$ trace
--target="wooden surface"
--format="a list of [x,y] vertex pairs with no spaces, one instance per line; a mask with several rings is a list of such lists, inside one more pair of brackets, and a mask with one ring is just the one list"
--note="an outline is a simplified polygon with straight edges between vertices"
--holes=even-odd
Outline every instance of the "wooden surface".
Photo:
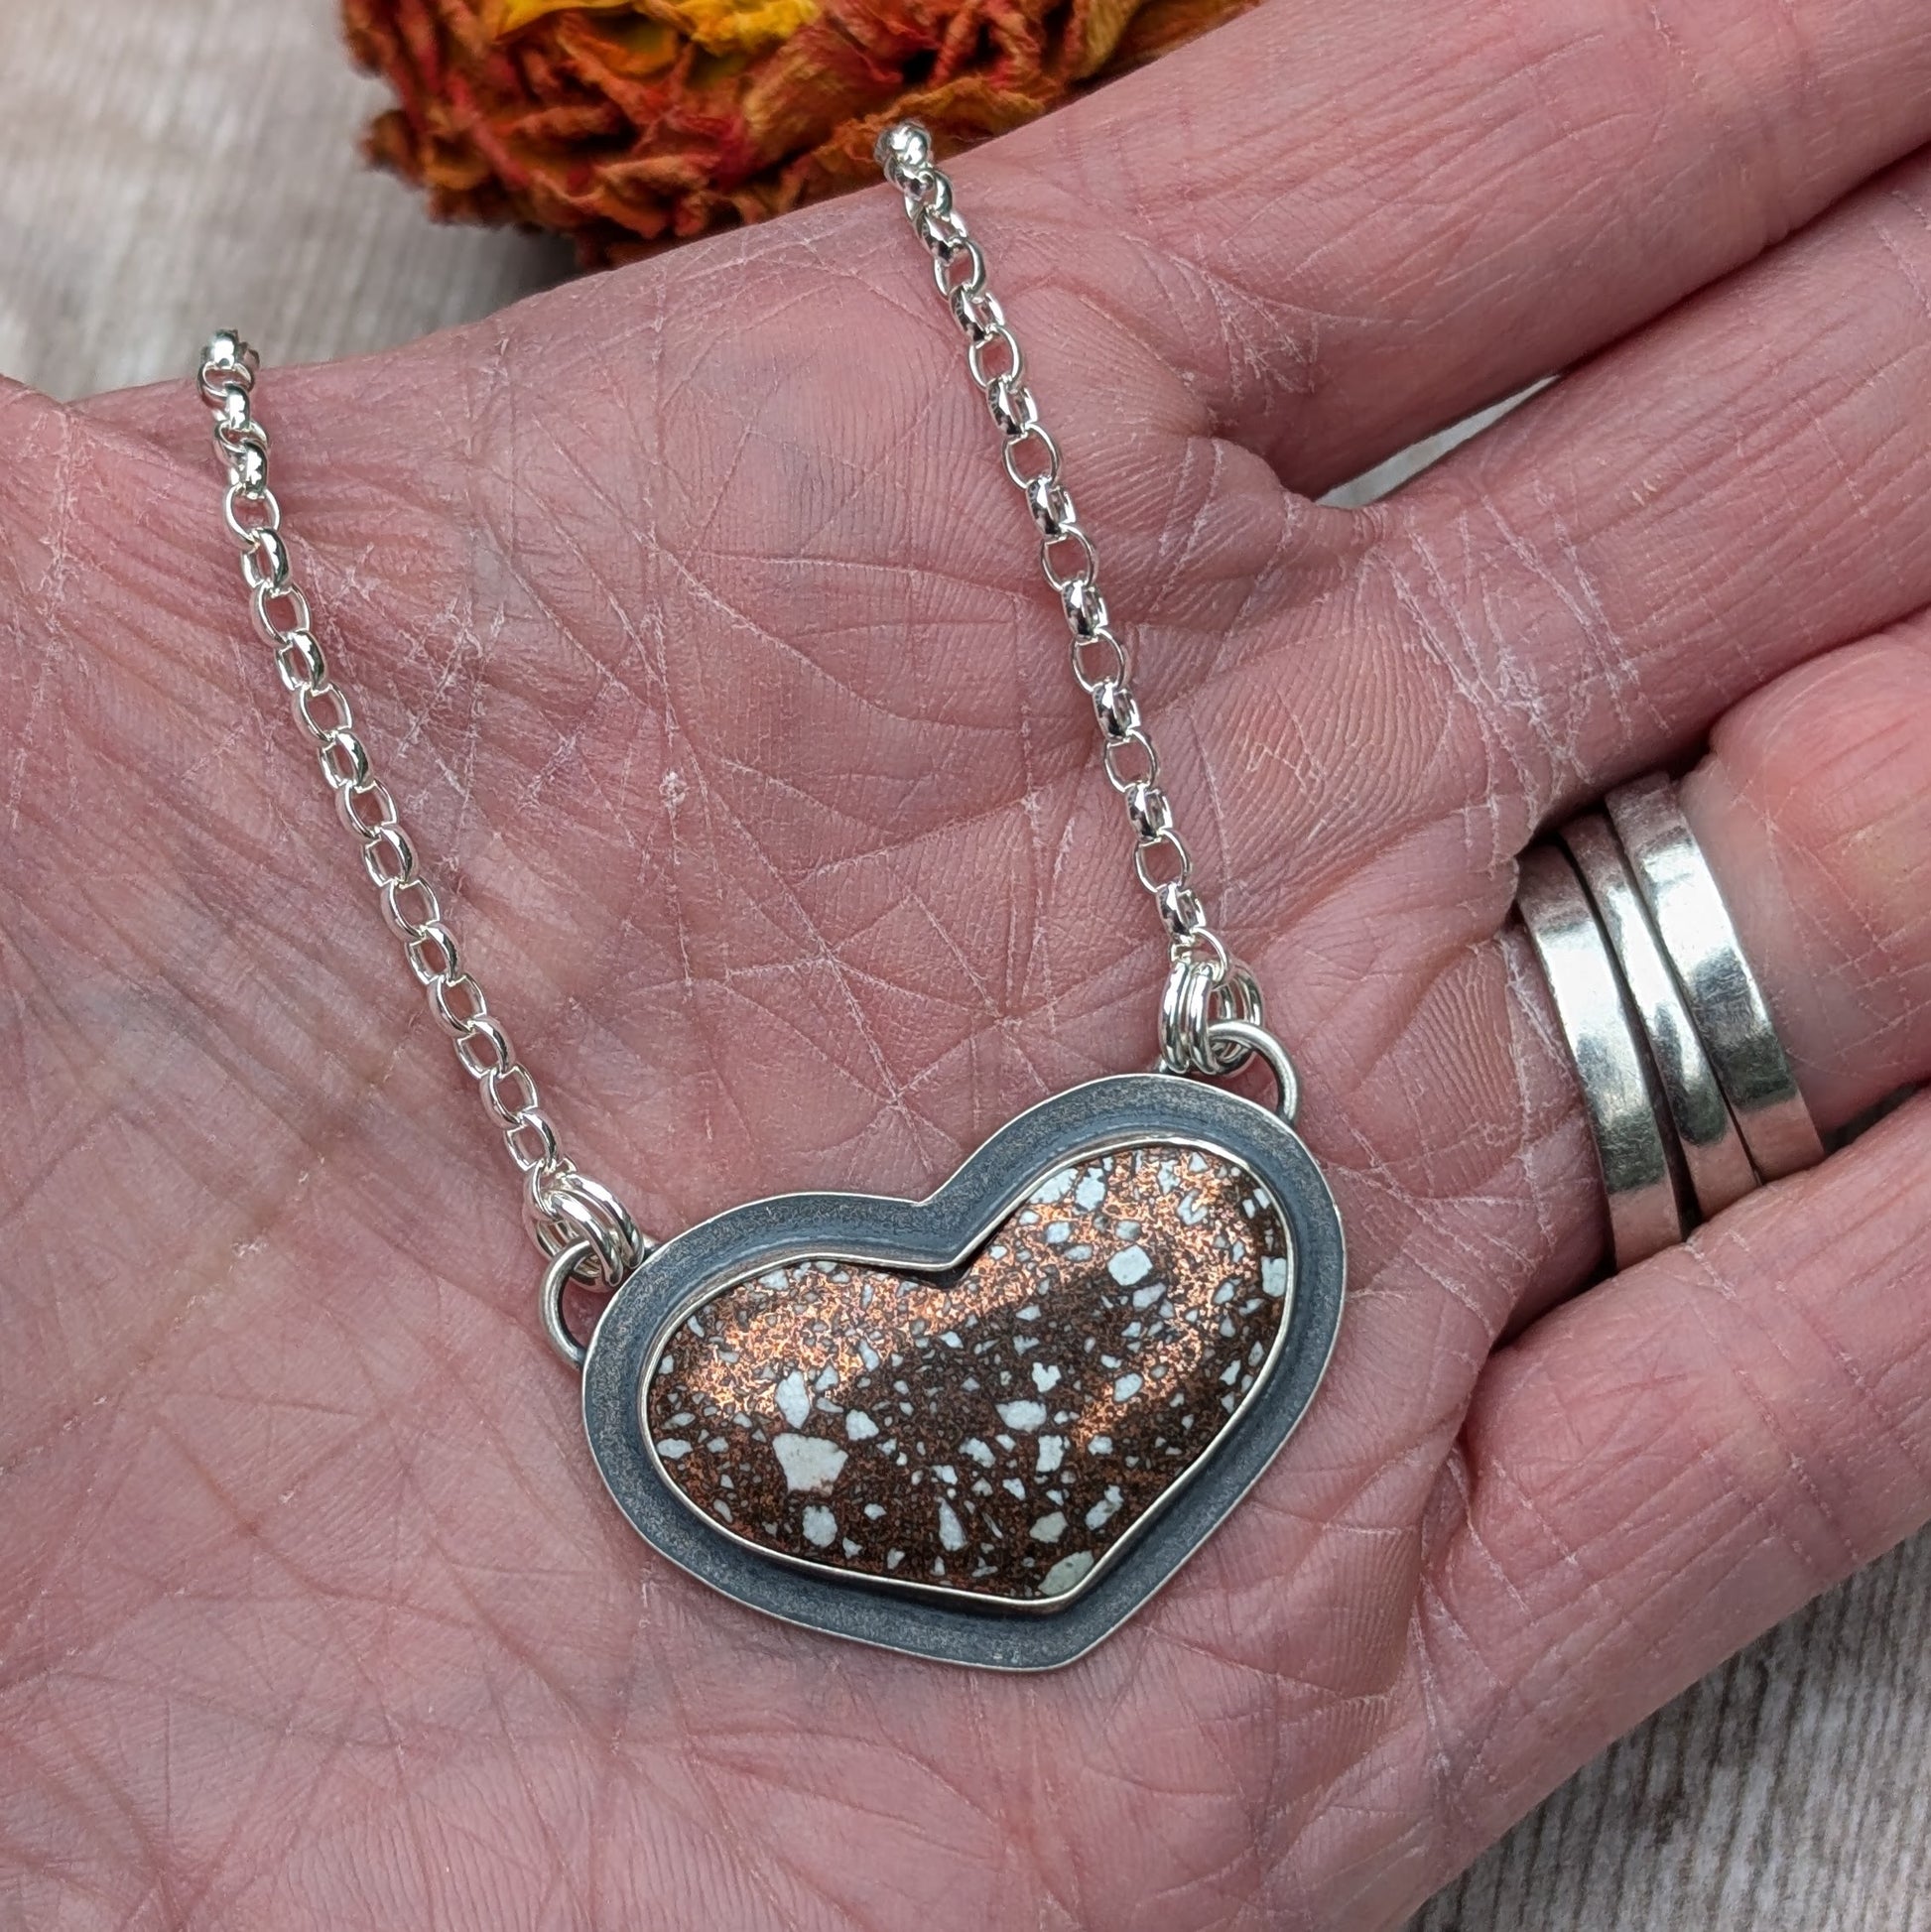
[[[0,0],[0,371],[67,397],[181,372],[211,324],[239,325],[280,362],[369,350],[495,308],[564,272],[562,252],[526,237],[430,229],[405,191],[359,167],[355,133],[380,91],[349,73],[334,45],[331,0]],[[1814,1606],[1678,1701],[1563,1788],[1418,1917],[1415,1932],[1931,1932],[1931,1534]]]
[[360,164],[357,133],[384,89],[348,69],[327,0],[0,0],[0,371],[63,398],[183,374],[211,327],[235,325],[279,364],[372,350],[495,309],[568,271],[569,251],[527,236],[432,228],[407,191]]

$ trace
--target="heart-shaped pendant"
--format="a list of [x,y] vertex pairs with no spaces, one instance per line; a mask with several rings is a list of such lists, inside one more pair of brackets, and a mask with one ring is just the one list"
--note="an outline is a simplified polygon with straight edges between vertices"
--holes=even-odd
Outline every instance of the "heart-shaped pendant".
[[1332,1351],[1343,1299],[1343,1239],[1331,1193],[1302,1143],[1281,1117],[1226,1092],[1160,1073],[1102,1080],[1049,1099],[1000,1130],[925,1203],[837,1194],[779,1197],[727,1212],[659,1248],[605,1309],[583,1368],[584,1419],[603,1479],[632,1522],[657,1548],[707,1583],[757,1609],[834,1633],[952,1661],[1025,1670],[1066,1663],[1115,1628],[1178,1568],[1258,1476],[1306,1409]]

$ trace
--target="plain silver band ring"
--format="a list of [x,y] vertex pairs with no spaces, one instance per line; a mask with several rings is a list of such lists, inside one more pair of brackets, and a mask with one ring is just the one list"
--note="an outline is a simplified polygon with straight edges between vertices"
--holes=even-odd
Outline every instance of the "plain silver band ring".
[[1613,1264],[1621,1270],[1681,1240],[1685,1230],[1662,1124],[1664,1117],[1643,1051],[1624,1001],[1618,972],[1581,880],[1566,853],[1551,845],[1537,845],[1522,856],[1516,904],[1543,971],[1577,1073],[1608,1195]]
[[1624,987],[1645,1037],[1651,1064],[1679,1140],[1685,1168],[1700,1216],[1711,1219],[1759,1184],[1721,1085],[1703,1047],[1613,830],[1603,811],[1590,811],[1569,824],[1560,835],[1582,878],[1620,968]]
[[1767,1182],[1817,1164],[1825,1152],[1719,888],[1667,777],[1652,775],[1610,792],[1605,803],[1658,937],[1755,1168]]

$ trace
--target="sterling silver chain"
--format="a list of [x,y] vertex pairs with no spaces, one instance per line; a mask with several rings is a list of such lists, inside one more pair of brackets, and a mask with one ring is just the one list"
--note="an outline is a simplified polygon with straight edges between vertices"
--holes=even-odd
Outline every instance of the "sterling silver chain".
[[1161,1006],[1162,1061],[1173,1071],[1214,1075],[1231,1071],[1247,1058],[1248,1045],[1212,1029],[1224,1021],[1255,1029],[1264,1024],[1258,984],[1211,926],[1193,880],[1193,861],[1160,779],[1160,763],[1133,691],[1131,646],[1113,629],[1098,580],[1098,557],[1064,481],[1060,446],[1040,418],[1018,341],[988,285],[985,257],[955,205],[952,180],[935,165],[929,132],[915,121],[887,126],[876,143],[876,158],[888,181],[901,192],[910,225],[931,256],[934,281],[966,340],[966,363],[1001,438],[1004,472],[1023,495],[1038,533],[1040,569],[1061,602],[1069,630],[1072,673],[1092,702],[1101,735],[1104,776],[1123,802],[1135,838],[1131,860],[1140,885],[1153,897],[1169,935],[1172,967]]
[[481,986],[465,966],[434,886],[423,875],[389,788],[375,776],[346,694],[334,680],[313,628],[310,602],[293,576],[278,502],[270,483],[270,436],[252,410],[259,357],[235,332],[214,333],[197,370],[200,392],[213,415],[213,444],[228,475],[222,514],[237,547],[254,619],[299,721],[308,732],[345,828],[359,841],[363,865],[413,974],[483,1101],[525,1183],[525,1223],[546,1257],[569,1257],[567,1273],[614,1289],[652,1246],[611,1192],[578,1171],[560,1146],[534,1081],[488,1006]]
[[[465,965],[435,888],[424,876],[388,786],[376,776],[349,704],[313,632],[310,601],[295,578],[270,477],[270,437],[253,410],[259,357],[235,332],[215,333],[196,372],[226,479],[223,519],[237,547],[255,624],[303,727],[407,964],[525,1180],[525,1224],[549,1262],[542,1299],[546,1331],[568,1360],[582,1358],[562,1325],[561,1290],[571,1278],[614,1290],[654,1246],[609,1190],[580,1172],[562,1150],[533,1079]],[[954,206],[952,183],[933,163],[930,137],[917,123],[900,122],[881,135],[877,155],[932,262],[934,280],[967,341],[966,363],[1002,439],[1002,464],[1034,517],[1041,569],[1065,609],[1074,677],[1091,700],[1101,732],[1103,768],[1133,827],[1133,870],[1157,906],[1168,933],[1172,966],[1160,1008],[1161,1062],[1175,1073],[1224,1075],[1258,1052],[1279,1077],[1282,1113],[1294,1113],[1294,1076],[1279,1045],[1263,1031],[1259,987],[1209,923],[1131,682],[1131,649],[1113,628],[1098,581],[1098,558],[1063,480],[1061,449],[1040,419],[1019,344],[987,284],[985,258]]]

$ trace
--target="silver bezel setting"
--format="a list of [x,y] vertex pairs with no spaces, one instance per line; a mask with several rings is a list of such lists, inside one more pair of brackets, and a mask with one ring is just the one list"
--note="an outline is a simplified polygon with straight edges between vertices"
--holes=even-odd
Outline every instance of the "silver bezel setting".
[[[610,1493],[636,1529],[660,1552],[714,1590],[773,1616],[839,1636],[937,1660],[1004,1670],[1047,1670],[1072,1661],[1116,1629],[1163,1586],[1261,1475],[1304,1414],[1332,1356],[1345,1294],[1345,1244],[1333,1196],[1307,1148],[1279,1115],[1228,1092],[1163,1073],[1104,1078],[1046,1099],[999,1130],[924,1202],[839,1193],[786,1195],[746,1204],[694,1227],[658,1249],[605,1308],[582,1370],[583,1416],[592,1454]],[[1058,1599],[1023,1604],[840,1573],[760,1549],[708,1519],[664,1475],[640,1420],[644,1379],[679,1326],[698,1305],[748,1277],[815,1256],[934,1273],[967,1256],[1037,1184],[1062,1166],[1126,1146],[1165,1140],[1206,1146],[1243,1167],[1274,1203],[1287,1231],[1291,1258],[1288,1308],[1264,1372],[1206,1452],[1079,1588]]]

